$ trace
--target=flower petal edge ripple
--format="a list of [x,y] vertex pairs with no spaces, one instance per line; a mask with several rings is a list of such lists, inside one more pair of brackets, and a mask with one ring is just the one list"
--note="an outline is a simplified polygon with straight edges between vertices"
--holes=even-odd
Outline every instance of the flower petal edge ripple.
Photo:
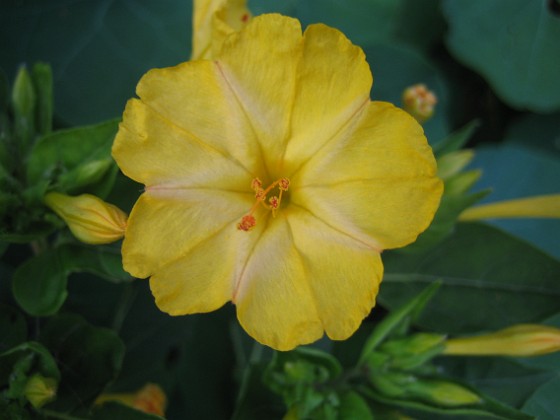
[[333,340],[344,340],[354,333],[374,305],[384,270],[380,255],[383,249],[402,247],[414,241],[429,225],[439,205],[443,187],[436,175],[435,159],[418,122],[389,103],[369,101],[373,79],[363,52],[340,32],[322,24],[310,25],[303,34],[298,20],[273,14],[255,17],[244,29],[229,36],[213,60],[194,60],[174,67],[150,70],[137,85],[137,98],[128,101],[112,152],[123,173],[146,186],[129,216],[122,250],[124,268],[135,277],[150,278],[150,287],[159,308],[172,316],[213,311],[232,300],[241,326],[256,340],[280,351],[319,340],[325,332]]

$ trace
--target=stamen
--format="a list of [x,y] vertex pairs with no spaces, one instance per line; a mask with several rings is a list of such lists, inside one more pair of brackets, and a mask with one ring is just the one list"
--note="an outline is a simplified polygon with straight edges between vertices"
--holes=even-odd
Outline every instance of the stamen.
[[[289,178],[282,178],[274,182],[265,189],[262,188],[262,181],[258,178],[254,178],[251,182],[251,188],[255,193],[255,202],[248,213],[242,219],[237,225],[238,230],[248,231],[256,225],[256,220],[253,214],[258,206],[260,204],[268,210],[271,210],[274,218],[278,209],[279,209],[282,198],[283,192],[288,190],[290,183]],[[266,199],[269,192],[273,190],[276,186],[279,191],[278,195],[271,196],[268,200],[269,205],[266,203]]]

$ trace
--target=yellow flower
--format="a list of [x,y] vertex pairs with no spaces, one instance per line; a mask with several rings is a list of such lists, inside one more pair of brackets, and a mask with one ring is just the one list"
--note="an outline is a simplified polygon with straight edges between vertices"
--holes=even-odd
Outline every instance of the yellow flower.
[[194,0],[193,27],[193,35],[191,59],[208,59],[213,57],[220,49],[226,37],[234,31],[238,31],[248,23],[252,16],[247,6],[247,0]]
[[320,339],[324,330],[331,339],[342,340],[350,337],[373,307],[383,272],[380,251],[409,244],[430,224],[442,195],[442,183],[436,176],[436,161],[418,123],[404,112],[387,103],[369,101],[372,76],[361,49],[351,44],[339,31],[320,24],[309,26],[302,37],[299,21],[278,15],[264,15],[254,18],[246,28],[229,36],[215,61],[200,60],[148,72],[136,87],[140,99],[129,100],[113,148],[113,156],[125,174],[147,186],[131,212],[122,248],[124,268],[136,277],[150,277],[150,287],[160,309],[173,315],[214,311],[230,300],[236,305],[240,323],[255,340],[282,351]]
[[73,235],[82,242],[90,244],[104,244],[113,242],[121,239],[124,235],[127,219],[127,215],[117,207],[104,201],[97,197],[89,194],[84,194],[77,196],[70,196],[56,192],[52,192],[45,195],[44,202],[50,208],[60,217],[65,221]]

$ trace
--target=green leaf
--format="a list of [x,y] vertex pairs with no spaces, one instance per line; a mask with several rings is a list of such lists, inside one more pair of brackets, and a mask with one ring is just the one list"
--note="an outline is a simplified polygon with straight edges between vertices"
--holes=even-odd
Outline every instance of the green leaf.
[[548,112],[560,109],[560,85],[558,81],[560,66],[558,43],[560,36],[560,19],[550,12],[547,1],[503,0],[445,0],[443,4],[443,10],[449,25],[447,44],[451,52],[460,61],[481,74],[489,82],[500,97],[511,106],[521,109],[528,109],[540,112]]
[[43,137],[37,142],[31,153],[27,166],[27,174],[28,182],[33,185],[43,180],[52,180],[53,186],[63,192],[74,193],[83,192],[84,187],[94,184],[100,181],[109,168],[111,160],[111,146],[118,127],[118,120],[112,120],[95,125],[62,130]]
[[121,115],[127,99],[134,97],[134,89],[142,74],[152,68],[175,65],[189,58],[192,2],[179,0],[148,2],[137,0],[118,2],[103,0],[91,2],[76,2],[72,0],[31,0],[23,2],[0,2],[0,38],[3,42],[0,64],[10,75],[19,63],[41,60],[52,65],[54,77],[55,105],[56,115],[68,125],[90,124]]
[[[0,355],[0,386],[10,384],[14,381],[21,381],[21,387],[25,386],[27,377],[35,373],[39,373],[45,377],[52,378],[56,380],[60,380],[60,373],[57,364],[48,349],[41,344],[36,342],[25,342],[1,354]],[[23,388],[19,390],[23,392]]]
[[53,109],[53,82],[52,71],[50,65],[40,62],[38,62],[33,65],[32,72],[32,77],[35,91],[37,96],[36,117],[36,124],[37,132],[42,135],[47,134],[51,131],[52,127]]
[[420,314],[424,308],[439,288],[440,284],[436,282],[429,285],[416,295],[397,309],[395,309],[378,324],[366,342],[363,348],[358,364],[361,365],[365,363],[369,355],[386,339],[396,331],[403,329],[403,324],[406,329],[411,320],[415,320]]
[[[427,49],[439,40],[444,29],[444,21],[437,6],[437,0],[425,0],[421,2],[414,0],[348,0],[344,1],[330,0],[270,0],[266,1],[250,0],[249,5],[251,10],[256,14],[275,12],[297,17],[304,25],[321,22],[339,29],[343,32],[355,43],[362,46],[376,42],[406,43],[421,49]],[[421,13],[422,19],[417,19]]]
[[442,285],[438,293],[426,307],[416,323],[422,327],[445,333],[458,334],[497,329],[519,323],[536,322],[560,311],[558,280],[560,272],[560,262],[554,259],[528,244],[490,226],[472,223],[459,223],[454,234],[433,249],[419,254],[385,253],[383,258],[386,272],[379,297],[379,303],[392,309],[397,308],[420,291],[428,284],[441,280]]
[[478,120],[473,120],[459,129],[455,131],[448,136],[442,141],[438,143],[433,147],[434,154],[438,157],[445,155],[449,153],[457,151],[467,144],[479,126],[480,124]]
[[54,249],[48,250],[43,253],[29,259],[16,269],[13,278],[13,293],[18,304],[28,313],[35,316],[47,316],[56,313],[64,303],[68,294],[67,289],[68,276],[72,273],[81,272],[88,272],[111,281],[118,282],[131,280],[130,275],[123,271],[120,252],[109,247],[96,247],[67,244]]
[[560,378],[557,377],[542,385],[539,389],[538,388],[535,392],[526,402],[523,407],[523,411],[534,416],[540,420],[555,420],[560,412],[560,401],[558,398],[558,390],[560,387]]
[[49,319],[41,334],[40,341],[56,355],[61,369],[61,380],[57,400],[49,405],[55,410],[71,410],[87,408],[109,383],[115,379],[121,367],[125,349],[123,343],[113,331],[89,325],[84,319],[76,315],[61,315]]
[[374,82],[371,94],[372,100],[388,101],[398,106],[402,106],[401,96],[403,91],[408,87],[421,82],[437,95],[438,101],[433,117],[422,125],[430,144],[435,145],[449,133],[449,119],[448,115],[449,105],[449,91],[444,79],[439,71],[427,58],[416,51],[405,46],[400,46],[392,43],[364,45],[364,51],[374,77]]
[[480,391],[511,406],[520,407],[536,389],[556,375],[554,372],[523,366],[520,359],[516,359],[500,357],[465,357],[449,356],[436,359],[437,366],[442,372],[459,380],[465,381]]
[[57,312],[64,302],[67,296],[67,292],[66,288],[68,272],[65,267],[60,254],[57,250],[50,250],[29,259],[16,269],[13,276],[13,282],[12,287],[15,300],[25,311],[34,316],[44,316],[51,315]]
[[364,398],[359,393],[352,391],[343,394],[340,399],[340,404],[338,416],[338,419],[342,420],[349,419],[374,420],[375,418]]

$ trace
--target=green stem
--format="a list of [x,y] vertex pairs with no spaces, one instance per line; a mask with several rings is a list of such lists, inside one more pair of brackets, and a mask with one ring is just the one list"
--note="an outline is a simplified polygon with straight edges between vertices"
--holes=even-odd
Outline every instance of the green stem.
[[232,416],[231,420],[236,420],[240,419],[241,410],[242,404],[246,397],[248,390],[250,379],[254,369],[260,363],[262,356],[264,348],[262,345],[255,341],[252,348],[247,364],[245,365],[240,387],[236,402],[235,410]]
[[57,419],[66,420],[88,420],[86,419],[81,417],[77,417],[62,413],[50,410],[46,410],[44,409],[40,411],[41,413],[42,414],[48,417]]
[[112,328],[115,332],[119,332],[130,309],[132,305],[137,294],[137,289],[135,286],[135,280],[133,280],[125,284],[122,294],[120,299],[113,319]]

